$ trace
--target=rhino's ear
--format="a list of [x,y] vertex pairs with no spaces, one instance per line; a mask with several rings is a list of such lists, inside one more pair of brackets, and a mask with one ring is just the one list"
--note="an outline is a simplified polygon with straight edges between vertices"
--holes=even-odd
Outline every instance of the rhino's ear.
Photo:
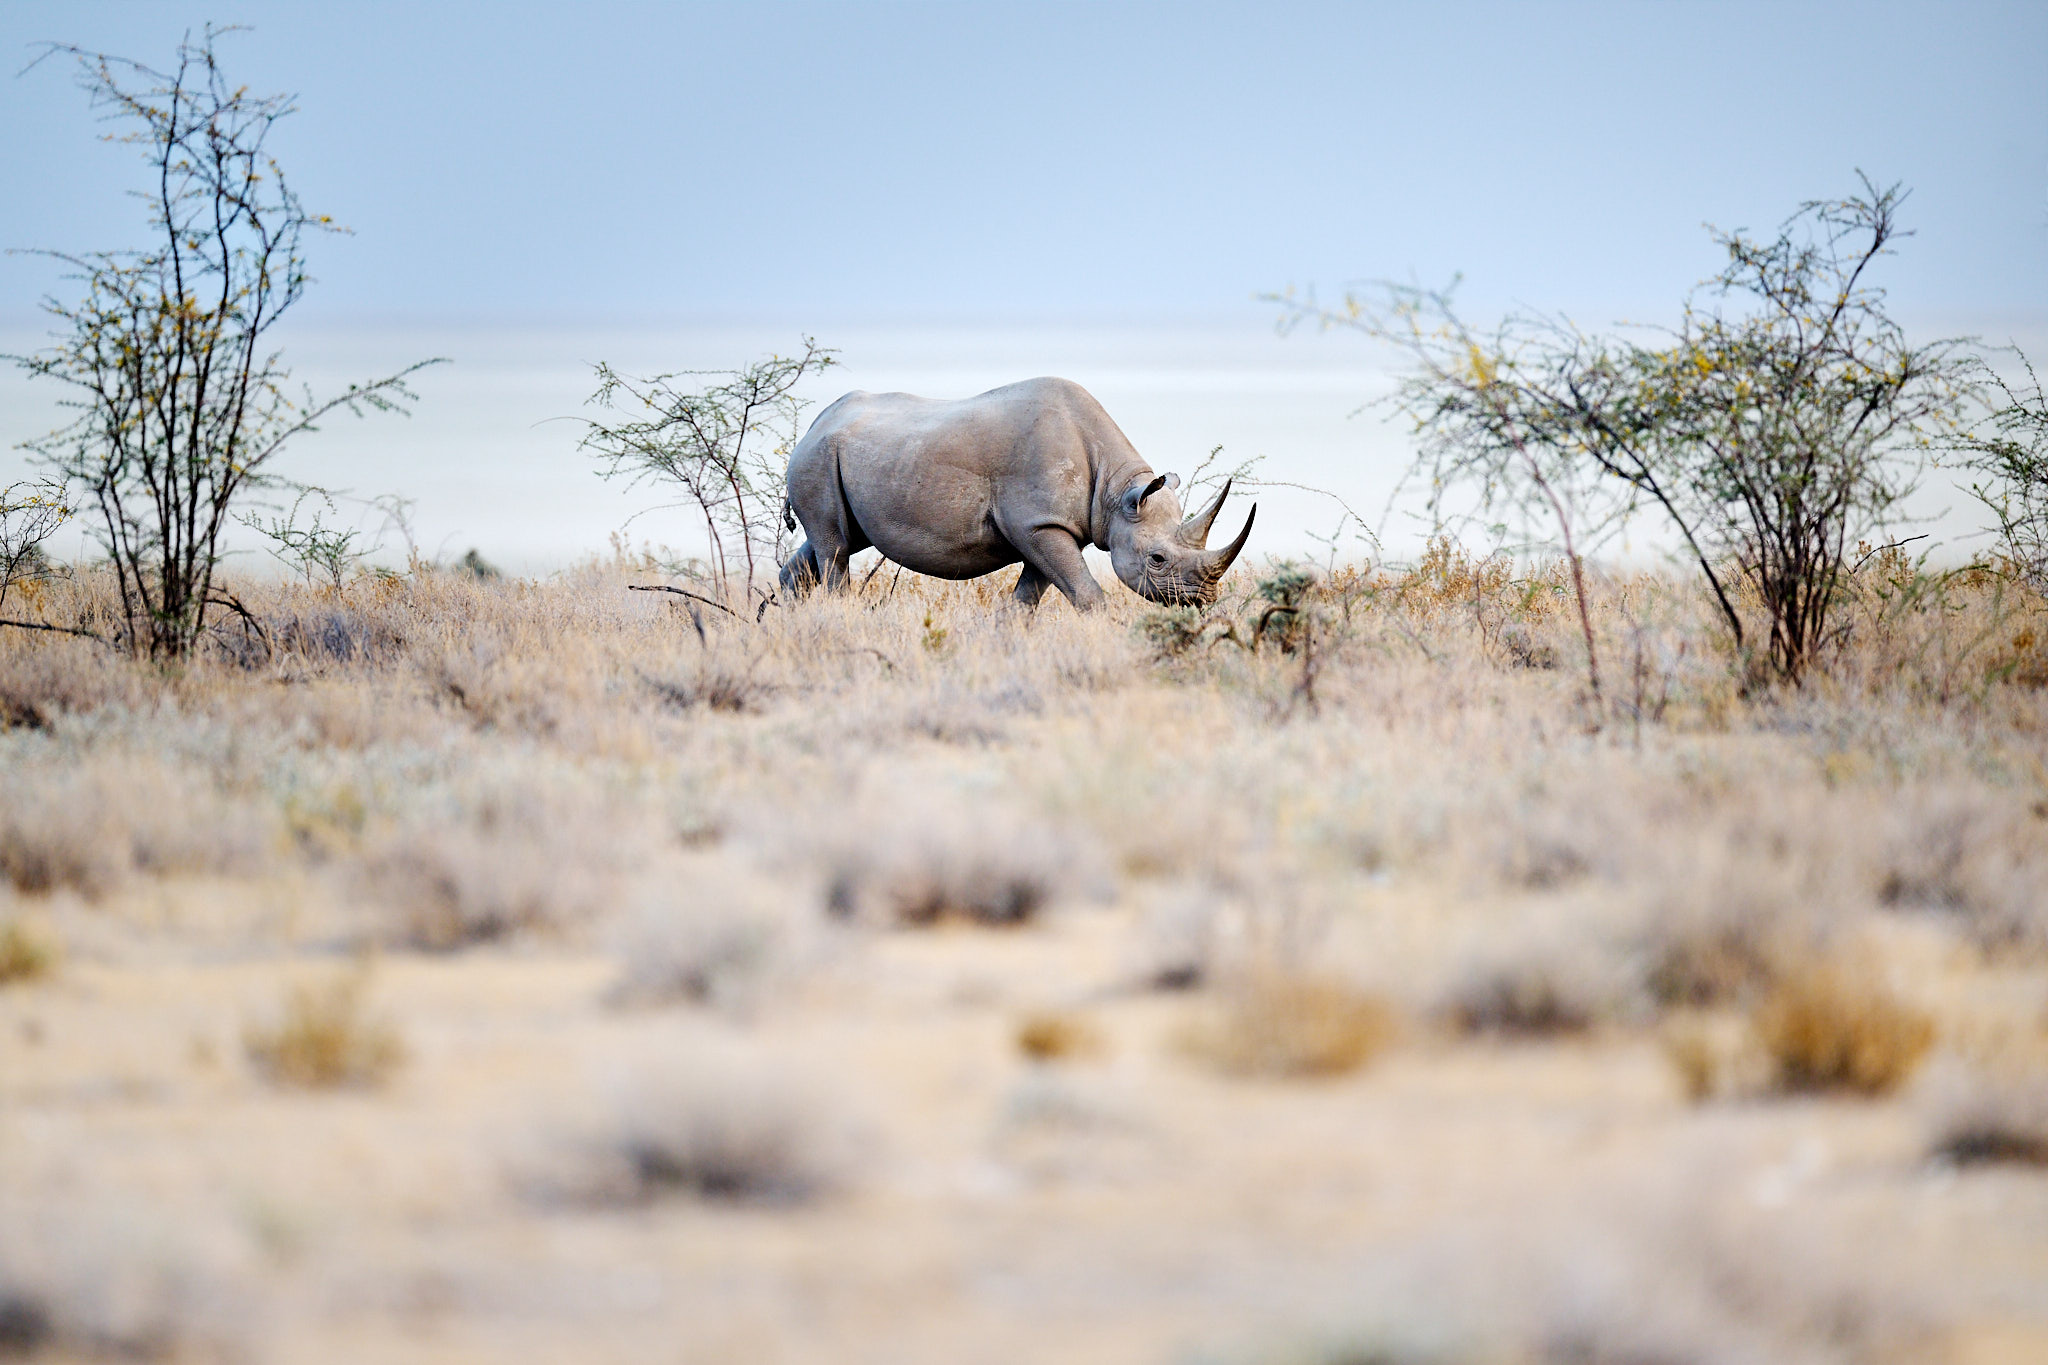
[[1177,490],[1181,484],[1181,480],[1177,473],[1168,472],[1164,475],[1167,489],[1172,490]]
[[1169,475],[1158,475],[1142,486],[1133,483],[1122,498],[1122,511],[1127,518],[1134,521],[1139,519],[1144,501],[1164,487],[1168,486]]

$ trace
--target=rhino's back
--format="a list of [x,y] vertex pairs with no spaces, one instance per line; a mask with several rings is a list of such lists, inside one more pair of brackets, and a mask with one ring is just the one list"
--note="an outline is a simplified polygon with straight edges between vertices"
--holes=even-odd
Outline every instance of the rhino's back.
[[792,463],[793,485],[803,460],[831,468],[858,527],[886,556],[917,571],[950,577],[974,577],[1018,560],[1010,541],[1035,526],[1058,523],[1086,541],[1097,460],[1129,447],[1093,396],[1071,381],[1039,377],[959,400],[935,400],[902,393],[849,393],[830,406],[815,422]]

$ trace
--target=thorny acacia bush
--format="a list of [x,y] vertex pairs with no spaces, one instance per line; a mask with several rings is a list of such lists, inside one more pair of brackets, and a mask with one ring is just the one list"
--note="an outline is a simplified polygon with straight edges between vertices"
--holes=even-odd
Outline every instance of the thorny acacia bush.
[[588,420],[580,446],[600,463],[603,477],[652,482],[682,495],[684,507],[701,522],[708,557],[703,561],[671,566],[711,596],[696,599],[754,616],[765,610],[771,584],[790,549],[787,537],[796,525],[782,491],[787,461],[802,432],[802,415],[811,404],[794,393],[799,382],[834,365],[834,353],[806,336],[800,354],[771,356],[738,370],[628,377],[601,362],[597,367],[598,388],[589,401],[607,416]]
[[77,303],[45,300],[59,339],[42,353],[11,358],[29,375],[65,388],[74,420],[27,445],[92,512],[119,591],[118,627],[104,634],[137,654],[183,658],[204,634],[210,613],[240,610],[218,581],[221,535],[252,494],[284,485],[271,467],[280,452],[338,410],[404,411],[414,366],[323,400],[295,391],[271,332],[310,283],[303,246],[309,235],[336,230],[329,218],[307,212],[270,152],[274,125],[295,111],[288,96],[256,94],[229,79],[216,56],[216,39],[231,31],[208,27],[199,40],[181,43],[171,70],[62,45],[47,45],[44,53],[72,58],[93,106],[126,130],[110,139],[138,146],[145,162],[148,247],[134,251],[50,252],[84,288]]
[[9,484],[0,488],[0,611],[4,611],[11,591],[19,582],[27,586],[48,572],[49,567],[43,546],[72,515],[59,483],[47,480]]
[[[1338,307],[1279,296],[1289,320],[1357,330],[1403,351],[1413,369],[1389,402],[1413,421],[1420,447],[1414,472],[1440,518],[1462,513],[1451,499],[1471,492],[1479,518],[1518,520],[1533,542],[1561,548],[1583,608],[1583,556],[1643,512],[1677,532],[1739,649],[1761,632],[1769,671],[1796,684],[1832,637],[1834,610],[1856,540],[1884,529],[1915,482],[1929,442],[1953,433],[1970,391],[1970,367],[1955,340],[1913,345],[1890,315],[1872,269],[1906,234],[1898,224],[1901,187],[1880,188],[1865,177],[1855,196],[1806,203],[1769,238],[1716,232],[1728,264],[1687,298],[1680,321],[1649,341],[1589,334],[1561,316],[1510,315],[1489,331],[1464,322],[1446,293],[1395,284],[1349,293]],[[1589,690],[1597,701],[1603,682],[1592,622],[1580,612]],[[1732,590],[1739,584],[1762,610],[1764,631],[1753,632]],[[1995,465],[2011,463],[2005,447],[1986,446],[1983,455]]]
[[2019,358],[2027,382],[2019,387],[1986,366],[1987,387],[1999,398],[1988,418],[1989,430],[1972,431],[1952,444],[1962,466],[1976,476],[1970,491],[1994,514],[2008,562],[2038,591],[2048,591],[2048,402],[2032,363],[2022,354]]

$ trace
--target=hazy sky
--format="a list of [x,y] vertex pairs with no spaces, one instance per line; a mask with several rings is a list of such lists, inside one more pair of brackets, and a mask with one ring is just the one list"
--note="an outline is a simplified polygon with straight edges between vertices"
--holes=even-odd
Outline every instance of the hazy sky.
[[[1910,241],[1890,277],[1904,311],[2037,318],[2048,310],[2048,4],[1522,4],[1392,5],[815,4],[51,3],[11,0],[0,11],[0,50],[17,70],[46,38],[167,62],[181,32],[211,19],[254,26],[223,45],[231,73],[302,98],[278,148],[309,205],[355,228],[355,239],[318,243],[310,318],[1070,320],[1252,315],[1258,290],[1383,275],[1467,276],[1475,303],[1507,295],[1600,320],[1661,307],[1715,263],[1700,224],[1770,226],[1804,199],[1847,191],[1854,168],[1913,186]],[[133,242],[133,153],[100,145],[70,70],[53,61],[0,85],[6,245],[97,247]],[[32,262],[0,266],[0,313],[18,317],[47,278]]]
[[[13,76],[50,39],[168,64],[181,34],[210,20],[252,25],[220,43],[231,75],[300,98],[275,147],[308,205],[356,231],[312,243],[313,288],[286,333],[301,374],[324,390],[435,353],[458,362],[424,376],[414,421],[340,422],[292,451],[290,474],[340,488],[415,495],[425,549],[468,545],[535,568],[602,547],[605,533],[656,499],[598,484],[573,442],[595,359],[652,369],[738,365],[808,329],[845,352],[815,396],[865,386],[956,396],[1034,373],[1064,373],[1093,389],[1157,467],[1185,471],[1214,443],[1378,511],[1407,459],[1397,430],[1349,415],[1385,384],[1354,337],[1275,337],[1263,291],[1392,276],[1439,283],[1462,271],[1471,314],[1517,300],[1591,324],[1669,319],[1686,288],[1719,264],[1703,223],[1768,230],[1807,198],[1849,193],[1857,169],[1911,186],[1906,240],[1881,277],[1908,323],[2048,348],[2048,3],[1195,5],[917,3],[707,4],[221,4],[0,1],[0,245],[96,249],[140,242],[135,151],[104,144],[69,64],[52,60]],[[37,345],[37,296],[61,283],[43,260],[0,257],[0,351]],[[1259,548],[1293,552],[1332,517],[1328,501],[1271,489],[1262,496]],[[0,447],[54,425],[55,394],[0,372]],[[671,534],[656,515],[635,532]]]

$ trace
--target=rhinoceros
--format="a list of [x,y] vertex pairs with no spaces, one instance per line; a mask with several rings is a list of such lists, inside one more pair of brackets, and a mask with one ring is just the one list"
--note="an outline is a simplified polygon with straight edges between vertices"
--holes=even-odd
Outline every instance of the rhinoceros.
[[1086,544],[1109,551],[1114,571],[1127,587],[1154,602],[1207,604],[1251,532],[1256,506],[1236,539],[1220,549],[1206,549],[1208,532],[1231,488],[1227,482],[1203,510],[1183,520],[1176,474],[1155,474],[1092,394],[1069,380],[1036,377],[956,401],[931,400],[903,393],[847,393],[820,413],[791,455],[787,473],[789,507],[808,537],[781,568],[781,584],[794,595],[820,582],[833,591],[845,586],[849,556],[872,545],[890,560],[919,573],[950,579],[975,578],[1023,561],[1013,597],[1029,608],[1053,585],[1083,612],[1101,604],[1104,594],[1082,559]]

